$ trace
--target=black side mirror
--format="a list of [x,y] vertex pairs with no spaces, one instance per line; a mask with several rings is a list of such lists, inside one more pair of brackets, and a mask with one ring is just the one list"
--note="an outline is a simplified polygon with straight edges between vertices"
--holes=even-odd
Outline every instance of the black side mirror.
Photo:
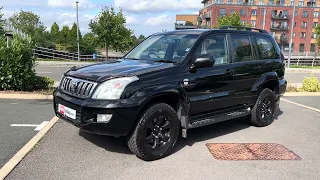
[[195,69],[208,67],[212,67],[214,65],[215,59],[211,56],[206,55],[198,57],[194,63],[192,64],[191,69]]

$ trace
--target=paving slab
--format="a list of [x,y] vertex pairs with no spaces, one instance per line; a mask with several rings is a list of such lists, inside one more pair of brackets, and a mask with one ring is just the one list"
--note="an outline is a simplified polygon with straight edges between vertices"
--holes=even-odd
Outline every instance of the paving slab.
[[[180,139],[173,154],[163,159],[151,162],[146,162],[139,159],[129,151],[123,139],[119,139],[89,134],[78,130],[70,124],[60,120],[55,125],[33,150],[20,163],[6,179],[21,179],[90,179],[121,179],[149,179],[170,179],[174,180],[181,179],[213,179],[226,180],[243,179],[247,180],[260,179],[264,180],[277,179],[285,180],[302,179],[319,179],[320,168],[319,164],[320,158],[319,154],[320,150],[320,113],[285,102],[281,100],[281,108],[276,114],[276,118],[273,124],[267,127],[261,128],[249,126],[244,118],[190,130],[187,139]],[[279,143],[300,156],[302,160],[267,161],[263,160],[245,161],[232,161],[216,160],[210,153],[206,146],[207,143]]]

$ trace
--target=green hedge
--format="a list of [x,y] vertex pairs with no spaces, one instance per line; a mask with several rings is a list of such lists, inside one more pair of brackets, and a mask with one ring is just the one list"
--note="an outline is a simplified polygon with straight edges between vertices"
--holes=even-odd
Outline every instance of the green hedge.
[[303,80],[302,89],[309,92],[316,92],[320,91],[320,87],[319,80],[315,77],[310,77],[306,78]]
[[9,41],[9,47],[7,47],[7,43],[5,37],[0,37],[0,90],[30,91],[37,90],[43,90],[48,89],[52,82],[53,81],[46,79],[48,78],[37,77],[34,68],[35,64],[35,60],[32,55],[32,42],[28,39],[24,39],[16,35]]

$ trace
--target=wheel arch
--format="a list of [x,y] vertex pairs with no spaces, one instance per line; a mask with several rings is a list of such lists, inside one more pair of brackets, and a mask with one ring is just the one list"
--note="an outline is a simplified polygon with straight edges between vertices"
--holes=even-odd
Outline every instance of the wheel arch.
[[253,86],[252,89],[252,90],[254,93],[255,91],[258,96],[263,90],[263,89],[268,88],[275,92],[275,94],[279,94],[279,80],[278,76],[276,72],[268,72],[259,77]]

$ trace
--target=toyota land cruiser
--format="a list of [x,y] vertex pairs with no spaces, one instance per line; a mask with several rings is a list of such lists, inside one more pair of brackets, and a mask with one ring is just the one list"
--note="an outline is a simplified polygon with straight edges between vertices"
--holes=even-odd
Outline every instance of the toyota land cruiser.
[[139,158],[145,160],[154,160],[169,156],[180,135],[186,139],[188,129],[204,126],[240,117],[247,117],[250,124],[261,127],[269,125],[274,121],[273,115],[286,88],[284,57],[275,41],[267,31],[253,28],[223,27],[219,29],[178,30],[169,32],[156,33],[150,36],[130,51],[121,59],[114,61],[108,61],[68,70],[63,76],[59,86],[54,92],[54,110],[57,116],[83,130],[91,133],[118,137],[125,136],[130,150]]

